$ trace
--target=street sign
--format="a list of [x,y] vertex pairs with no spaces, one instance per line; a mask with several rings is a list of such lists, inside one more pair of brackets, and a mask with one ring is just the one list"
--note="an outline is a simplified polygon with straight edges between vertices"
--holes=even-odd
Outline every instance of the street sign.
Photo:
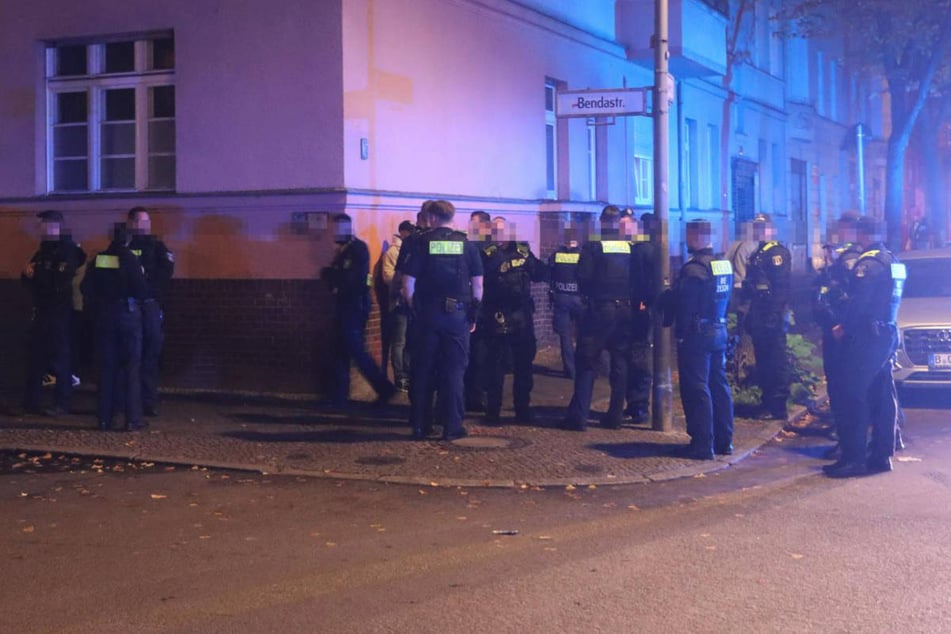
[[648,88],[633,88],[629,89],[616,89],[569,91],[559,91],[556,96],[556,117],[581,117],[586,118],[606,116],[641,115],[647,114],[646,99]]

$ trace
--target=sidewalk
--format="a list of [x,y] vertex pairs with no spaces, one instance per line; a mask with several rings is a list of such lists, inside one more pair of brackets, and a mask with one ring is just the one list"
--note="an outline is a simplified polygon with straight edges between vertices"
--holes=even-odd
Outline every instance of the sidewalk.
[[[674,432],[652,432],[649,424],[627,425],[619,430],[602,429],[594,422],[584,434],[557,429],[571,395],[572,383],[547,368],[556,367],[556,354],[545,350],[538,355],[533,402],[537,421],[531,426],[513,422],[511,410],[503,410],[502,425],[486,426],[478,415],[465,419],[470,437],[452,442],[409,440],[408,405],[403,394],[385,408],[373,409],[368,402],[356,402],[348,413],[319,411],[311,398],[277,395],[165,393],[160,418],[152,419],[150,430],[139,432],[101,432],[95,429],[94,394],[86,390],[76,393],[76,414],[57,419],[0,414],[0,450],[34,451],[257,471],[264,473],[350,479],[429,486],[485,486],[490,487],[592,485],[622,484],[664,480],[720,470],[742,459],[780,432],[785,422],[736,419],[735,454],[710,461],[693,461],[672,456],[672,450],[688,441],[675,385]],[[600,377],[596,384],[593,410],[604,411],[608,393],[607,379]],[[510,406],[511,377],[506,378],[506,401]],[[791,419],[801,416],[805,408],[794,408]]]

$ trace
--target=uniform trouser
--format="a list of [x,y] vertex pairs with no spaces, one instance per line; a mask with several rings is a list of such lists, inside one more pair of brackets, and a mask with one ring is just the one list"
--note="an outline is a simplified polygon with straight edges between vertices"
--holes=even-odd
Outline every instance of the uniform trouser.
[[575,340],[577,329],[583,315],[584,305],[580,296],[576,294],[556,293],[552,296],[552,322],[553,330],[559,338],[561,359],[563,370],[569,378],[574,378],[576,369],[575,362]]
[[513,395],[514,407],[517,415],[524,413],[530,405],[530,395],[533,388],[533,363],[537,349],[536,339],[533,329],[530,325],[514,332],[501,334],[490,334],[485,337],[487,350],[485,372],[487,392],[487,414],[498,416],[501,409],[506,360],[511,353],[513,371]]
[[142,398],[143,406],[146,411],[153,411],[157,408],[159,369],[160,357],[164,338],[162,329],[163,321],[163,313],[158,302],[153,299],[146,299],[142,304],[142,322],[143,326],[142,345]]
[[383,395],[392,390],[392,386],[381,369],[367,351],[365,340],[365,328],[368,317],[368,310],[361,307],[338,307],[334,315],[335,353],[333,401],[342,404],[348,402],[350,387],[350,366],[352,362],[378,395]]
[[577,350],[574,392],[568,408],[567,418],[569,423],[582,426],[589,417],[596,371],[602,350],[607,349],[611,359],[609,378],[611,390],[608,410],[602,421],[609,424],[620,424],[622,418],[627,384],[627,369],[630,352],[631,319],[632,311],[629,302],[593,301],[588,305],[583,317]]
[[650,402],[653,378],[653,360],[652,329],[649,315],[645,312],[636,312],[634,316],[634,325],[628,371],[627,394],[626,398],[628,411],[632,414],[647,410]]
[[[856,463],[865,461],[869,455],[874,459],[882,459],[893,455],[897,420],[897,406],[891,369],[890,360],[897,347],[897,331],[894,325],[883,325],[876,328],[870,325],[861,333],[854,333],[844,345],[844,362],[848,369],[843,374],[841,406],[842,418],[839,424],[839,436],[843,461]],[[868,431],[872,428],[872,445],[868,447]]]
[[691,439],[691,445],[699,451],[724,451],[731,447],[733,435],[733,405],[732,396],[725,369],[725,353],[726,327],[720,324],[706,333],[694,333],[679,341],[677,349],[680,393],[685,413],[687,432]]
[[411,370],[410,395],[410,424],[413,429],[429,429],[432,424],[432,403],[434,382],[439,393],[435,421],[443,424],[443,434],[456,434],[462,429],[464,412],[464,377],[469,357],[470,339],[470,326],[465,310],[458,310],[448,313],[438,307],[431,307],[420,312],[416,319],[414,354]]
[[407,334],[409,317],[407,311],[404,307],[396,307],[389,313],[390,357],[394,379],[398,383],[404,383],[409,380],[410,368],[410,349],[407,345]]
[[465,403],[467,408],[484,405],[486,398],[486,390],[484,369],[487,355],[487,349],[485,335],[481,326],[470,337],[470,346],[464,380]]
[[756,381],[762,392],[762,405],[771,412],[785,416],[786,404],[790,391],[789,365],[786,350],[786,334],[784,325],[774,327],[754,326],[750,329],[756,363]]
[[143,333],[141,308],[139,304],[120,301],[104,307],[98,312],[96,324],[97,343],[100,371],[98,399],[98,418],[100,423],[111,424],[117,404],[123,403],[126,426],[135,426],[140,422],[142,413],[141,374]]
[[58,307],[35,309],[29,333],[29,343],[26,384],[24,399],[24,406],[29,409],[39,408],[42,395],[42,379],[44,374],[51,370],[56,378],[54,399],[57,407],[65,410],[69,408],[72,391],[71,372],[70,334],[71,306],[67,305]]
[[823,330],[822,347],[823,365],[827,386],[827,394],[834,427],[838,435],[839,421],[843,419],[842,404],[842,386],[845,379],[843,375],[845,368],[843,361],[843,343],[836,340],[829,329]]

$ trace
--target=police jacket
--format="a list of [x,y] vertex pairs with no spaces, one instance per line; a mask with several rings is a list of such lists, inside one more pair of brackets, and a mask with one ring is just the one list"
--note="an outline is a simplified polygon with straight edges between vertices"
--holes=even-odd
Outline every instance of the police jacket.
[[86,268],[86,274],[81,284],[81,289],[87,306],[100,311],[106,310],[119,302],[138,301],[147,298],[147,284],[144,272],[136,256],[121,242],[113,241],[107,249],[96,256]]
[[147,293],[146,297],[151,299],[162,300],[174,272],[174,255],[161,240],[152,235],[134,235],[128,249],[138,258],[144,270],[147,284]]
[[[417,311],[424,311],[435,308],[439,309],[456,307],[460,309],[472,302],[471,278],[483,275],[482,261],[475,243],[469,242],[465,234],[448,227],[436,227],[418,234],[409,244],[414,251],[407,254],[403,274],[416,279],[413,303]],[[407,249],[407,242],[403,241],[403,249]]]
[[504,312],[524,310],[530,312],[534,309],[531,293],[531,283],[542,281],[546,278],[546,267],[532,252],[528,244],[523,242],[508,241],[493,244],[485,250],[485,286],[483,304],[486,310],[500,310]]
[[714,326],[725,328],[727,306],[729,302],[733,284],[732,268],[728,260],[717,259],[711,247],[695,251],[682,267],[673,290],[674,302],[673,302],[675,333],[678,339],[683,339],[698,333],[702,333],[705,327]]
[[548,264],[551,276],[550,285],[550,292],[560,294],[575,295],[579,294],[578,275],[578,266],[581,248],[562,245],[549,257]]
[[37,309],[72,307],[72,285],[77,269],[83,265],[87,256],[80,246],[67,237],[57,239],[44,240],[30,261],[34,271],[32,278],[21,276],[23,282],[31,292],[34,305]]
[[352,235],[347,241],[339,245],[337,252],[330,265],[323,270],[323,276],[336,300],[337,308],[354,308],[369,309],[369,290],[372,280],[369,274],[369,253],[366,243]]
[[751,302],[750,312],[762,315],[775,315],[784,313],[790,300],[791,290],[791,257],[787,247],[776,241],[762,242],[750,258],[748,265],[746,277],[743,282],[744,292]]
[[631,243],[625,240],[600,240],[586,243],[582,248],[578,268],[579,288],[582,295],[591,301],[615,301],[632,302],[632,268]]
[[851,271],[863,251],[860,247],[852,243],[847,243],[831,249],[833,260],[819,271],[814,284],[813,303],[813,313],[817,322],[822,328],[830,329],[841,319],[842,311],[848,296],[847,292]]
[[657,298],[657,292],[655,276],[657,250],[654,244],[648,240],[645,235],[632,243],[632,303],[634,308],[633,319],[634,334],[642,338],[650,332],[650,324],[651,310]]
[[860,335],[868,333],[869,329],[878,324],[893,324],[896,319],[906,275],[905,266],[882,244],[877,244],[864,252],[856,261],[849,278],[848,299],[844,306],[841,324],[847,335]]

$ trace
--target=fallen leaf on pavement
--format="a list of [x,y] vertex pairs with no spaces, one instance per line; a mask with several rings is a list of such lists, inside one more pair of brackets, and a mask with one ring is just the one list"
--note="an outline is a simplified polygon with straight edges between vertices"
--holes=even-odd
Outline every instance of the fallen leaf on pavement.
[[566,492],[567,491],[572,491],[576,490],[576,486],[570,484],[565,487]]
[[805,558],[803,554],[794,553],[790,553],[790,555],[792,558],[797,560]]
[[425,490],[419,489],[418,492],[421,495],[425,495],[428,493]]
[[594,484],[589,484],[587,488],[590,490],[594,490],[598,487]]
[[25,526],[22,530],[22,532],[27,533],[33,533],[35,529],[34,526],[30,525],[29,526]]
[[161,494],[153,493],[150,495],[151,499],[157,499],[155,500],[162,499],[166,499],[168,495],[164,494]]
[[638,506],[633,504],[627,506],[627,507],[629,510],[636,511],[640,510]]
[[334,542],[327,541],[329,542],[325,542],[325,546],[330,547],[334,547],[338,545]]
[[918,457],[908,456],[901,456],[894,458],[899,462],[922,462],[922,459]]

